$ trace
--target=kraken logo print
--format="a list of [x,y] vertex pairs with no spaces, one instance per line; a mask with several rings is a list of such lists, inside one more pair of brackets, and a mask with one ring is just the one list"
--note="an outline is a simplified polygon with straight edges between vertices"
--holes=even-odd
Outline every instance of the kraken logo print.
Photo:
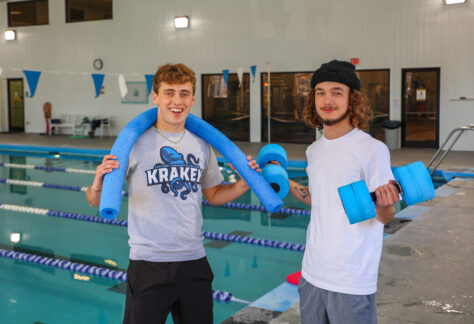
[[179,196],[182,200],[186,200],[189,193],[198,191],[198,186],[202,175],[202,171],[198,164],[199,160],[193,154],[188,154],[186,161],[184,160],[184,156],[171,147],[165,146],[160,149],[160,157],[164,163],[158,163],[154,165],[153,169],[146,170],[147,184],[149,186],[161,184],[161,189],[163,193],[167,193],[172,192],[174,197]]

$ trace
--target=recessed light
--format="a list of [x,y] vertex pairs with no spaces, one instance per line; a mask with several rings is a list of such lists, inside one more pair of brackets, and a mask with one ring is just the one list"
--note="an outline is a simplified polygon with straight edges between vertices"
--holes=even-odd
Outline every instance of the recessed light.
[[189,17],[185,16],[178,16],[180,17],[175,17],[175,28],[188,28],[189,26]]

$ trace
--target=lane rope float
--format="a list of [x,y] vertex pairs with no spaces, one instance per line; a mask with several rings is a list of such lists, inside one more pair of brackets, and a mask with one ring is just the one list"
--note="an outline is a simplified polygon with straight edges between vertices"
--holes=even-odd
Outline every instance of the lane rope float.
[[[53,184],[33,181],[12,179],[0,179],[0,183],[12,184],[17,185],[29,186],[52,189],[75,191],[86,192],[88,187],[73,186],[58,184]],[[203,205],[211,207],[224,208],[246,210],[261,212],[268,212],[264,206],[258,205],[249,204],[237,202],[230,202],[225,204],[219,205],[212,205],[203,198]],[[306,216],[310,216],[310,210],[294,208],[281,208],[278,213],[289,215]],[[122,191],[122,196],[128,196],[128,192]]]
[[[9,259],[20,260],[29,263],[66,270],[73,272],[77,272],[85,274],[124,282],[127,280],[127,275],[125,272],[94,266],[63,260],[26,253],[13,251],[11,250],[0,248],[0,256]],[[250,302],[245,300],[234,297],[232,293],[224,291],[213,290],[212,294],[214,300],[226,302],[237,302],[246,304],[250,304]]]
[[65,172],[70,173],[92,174],[96,174],[94,170],[79,169],[71,168],[67,168],[51,167],[32,165],[26,164],[4,163],[0,163],[0,167],[18,168],[23,169],[31,169],[47,171]]
[[[118,226],[127,227],[129,223],[125,220],[115,219],[106,219],[99,217],[76,213],[59,211],[47,209],[0,203],[0,209],[16,212],[22,212],[26,213],[51,216],[84,221],[88,222],[99,223]],[[207,239],[224,241],[236,243],[240,243],[259,246],[276,248],[302,252],[305,250],[305,245],[301,244],[249,237],[223,233],[202,231],[203,237]]]

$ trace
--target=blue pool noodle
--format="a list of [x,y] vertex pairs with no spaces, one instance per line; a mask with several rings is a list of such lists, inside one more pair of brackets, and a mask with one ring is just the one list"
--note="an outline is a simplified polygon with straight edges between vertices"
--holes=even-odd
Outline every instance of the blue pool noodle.
[[[140,135],[157,122],[157,108],[153,108],[142,113],[129,122],[120,133],[113,146],[110,153],[116,156],[119,163],[119,168],[104,176],[100,206],[100,214],[105,218],[110,219],[114,219],[119,211],[122,198],[122,191],[129,155],[134,144]],[[218,130],[200,118],[193,115],[189,114],[184,125],[187,129],[200,137],[210,144],[222,154],[235,168],[255,193],[268,211],[275,212],[279,210],[283,205],[282,201],[273,190],[262,175],[249,167],[247,158],[237,146]]]

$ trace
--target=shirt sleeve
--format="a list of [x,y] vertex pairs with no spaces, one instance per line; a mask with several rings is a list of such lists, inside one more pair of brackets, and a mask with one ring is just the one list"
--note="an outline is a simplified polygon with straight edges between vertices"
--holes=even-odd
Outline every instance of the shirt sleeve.
[[135,154],[134,153],[133,146],[132,149],[129,155],[129,157],[126,169],[125,178],[128,182],[129,181],[129,177],[133,170],[132,171],[134,163],[133,160]]
[[390,157],[390,153],[386,145],[382,144],[374,153],[370,161],[366,172],[367,176],[366,183],[368,184],[368,188],[370,192],[374,191],[379,187],[389,182],[389,180],[393,180],[394,176],[391,169]]
[[224,179],[221,173],[213,148],[209,144],[209,150],[210,150],[208,162],[201,178],[201,189],[204,190],[211,188],[217,185],[222,183]]

